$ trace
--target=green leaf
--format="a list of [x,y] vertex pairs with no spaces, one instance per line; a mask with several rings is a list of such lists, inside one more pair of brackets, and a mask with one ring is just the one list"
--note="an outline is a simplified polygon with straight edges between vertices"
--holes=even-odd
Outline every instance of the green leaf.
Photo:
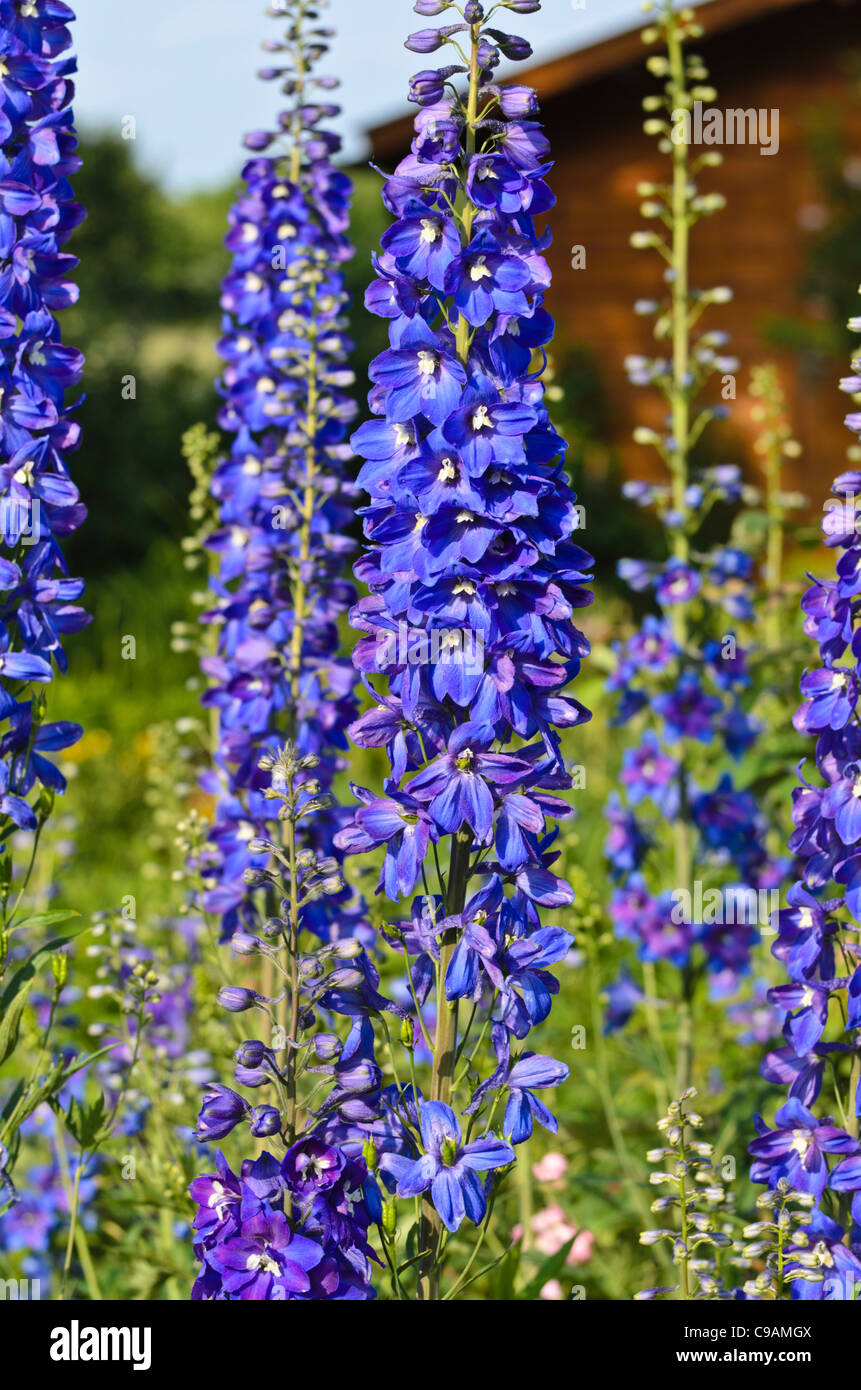
[[484,1278],[510,1257],[513,1247],[509,1247],[496,1258],[468,1278],[465,1283],[454,1285],[451,1291],[445,1296],[447,1300],[451,1300],[455,1289],[457,1290],[456,1297],[461,1298],[464,1292],[473,1284]]
[[12,932],[45,928],[55,926],[62,922],[81,916],[76,910],[54,910],[49,912],[35,914],[16,922],[13,920],[8,929]]
[[64,1116],[65,1127],[83,1150],[94,1148],[108,1136],[109,1130],[106,1123],[108,1115],[103,1094],[100,1093],[91,1104],[82,1104],[73,1098],[70,1103],[69,1110]]
[[106,1045],[94,1052],[71,1058],[67,1063],[64,1071],[62,1084],[64,1085],[71,1077],[100,1059],[122,1045],[120,1041]]
[[515,1292],[516,1280],[521,1261],[521,1245],[519,1241],[508,1250],[495,1271],[490,1286],[490,1295],[493,1301],[513,1301],[516,1296]]
[[8,1139],[18,1131],[28,1117],[43,1103],[52,1103],[70,1078],[116,1048],[121,1043],[113,1043],[85,1056],[73,1058],[65,1065],[61,1059],[56,1059],[48,1072],[38,1085],[27,1091],[26,1098],[20,1104],[25,1088],[23,1080],[16,1086],[3,1111],[0,1120],[5,1121],[15,1114],[15,1127]]
[[[15,1131],[19,1130],[24,1121],[34,1112],[41,1103],[49,1101],[61,1088],[64,1083],[64,1066],[61,1058],[55,1060],[46,1074],[38,1084],[26,1091],[24,1099],[15,1115]],[[9,1105],[4,1113],[4,1119],[15,1113],[15,1105]]]
[[[0,1122],[5,1121],[12,1114],[24,1091],[25,1087],[25,1080],[22,1078],[17,1082],[8,1098],[3,1110],[0,1114]],[[0,1131],[3,1127],[0,1123]]]
[[[19,1037],[22,1014],[39,964],[45,959],[64,947],[85,931],[90,930],[87,925],[66,936],[55,938],[33,952],[15,972],[0,998],[0,1067],[4,1064],[15,1049]],[[39,914],[44,919],[60,916],[64,920],[80,914],[73,913],[53,914]]]
[[537,1273],[517,1295],[518,1299],[525,1301],[537,1300],[544,1285],[562,1271],[577,1235],[570,1238],[555,1254],[547,1258],[541,1265]]
[[[0,1067],[16,1049],[20,1031],[21,1018],[26,1004],[33,972],[26,983],[22,981],[17,992],[7,1002],[5,994],[0,1007]],[[13,983],[19,978],[16,976]]]

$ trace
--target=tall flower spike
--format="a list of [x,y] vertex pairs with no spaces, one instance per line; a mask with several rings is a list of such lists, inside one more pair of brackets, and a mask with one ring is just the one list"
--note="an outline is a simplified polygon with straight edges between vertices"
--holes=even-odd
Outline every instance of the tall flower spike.
[[[378,1188],[357,1148],[331,1142],[332,1131],[347,1135],[356,1122],[374,1124],[379,1118],[381,1073],[374,1060],[371,1015],[391,1007],[377,992],[378,977],[357,940],[336,941],[308,950],[307,918],[309,905],[340,893],[342,884],[335,862],[298,849],[298,832],[311,816],[325,811],[327,796],[309,798],[308,774],[318,767],[315,754],[300,755],[288,744],[275,755],[263,755],[263,770],[270,776],[269,799],[278,803],[279,841],[253,840],[249,850],[267,866],[245,872],[249,887],[267,886],[282,915],[268,918],[259,936],[241,929],[233,934],[233,947],[242,957],[258,957],[269,963],[280,993],[274,999],[246,986],[223,986],[217,1000],[227,1012],[261,1019],[234,1054],[236,1084],[262,1097],[254,1106],[240,1092],[220,1083],[206,1087],[195,1133],[200,1142],[219,1141],[244,1124],[253,1139],[266,1139],[273,1150],[243,1162],[237,1178],[218,1154],[218,1174],[197,1178],[189,1190],[199,1205],[194,1249],[201,1268],[191,1297],[262,1300],[371,1298],[371,1260],[376,1258],[367,1238],[370,1221],[380,1217]],[[348,1039],[320,1030],[320,1018],[328,1020],[342,1016],[349,1018]]]
[[662,1166],[650,1175],[650,1184],[670,1190],[653,1201],[652,1211],[662,1216],[670,1225],[640,1233],[640,1243],[651,1247],[666,1241],[672,1250],[672,1261],[679,1271],[680,1284],[644,1290],[634,1296],[640,1300],[651,1300],[676,1293],[683,1300],[715,1300],[732,1297],[725,1286],[718,1262],[720,1251],[732,1245],[732,1201],[713,1162],[713,1146],[696,1135],[704,1119],[689,1107],[698,1092],[690,1087],[683,1095],[669,1104],[667,1114],[658,1123],[664,1142],[662,1146],[649,1152],[648,1162]]
[[[553,1129],[556,1122],[534,1091],[558,1085],[568,1070],[551,1059],[513,1050],[547,1014],[558,985],[549,968],[565,957],[572,938],[559,926],[542,926],[541,909],[563,908],[574,899],[570,887],[553,872],[555,831],[547,823],[571,813],[560,793],[570,786],[558,732],[588,720],[588,712],[565,691],[589,648],[573,617],[592,598],[585,586],[591,559],[574,538],[577,516],[562,464],[565,445],[548,419],[542,382],[543,350],[554,329],[543,302],[550,275],[543,253],[551,237],[534,224],[554,203],[544,177],[550,167],[534,91],[493,82],[500,59],[529,57],[528,43],[488,26],[482,5],[469,0],[460,23],[413,34],[406,47],[425,54],[449,46],[462,61],[416,74],[409,97],[419,107],[411,150],[384,185],[383,199],[395,219],[384,235],[365,304],[389,322],[389,348],[371,363],[370,420],[352,438],[370,500],[364,511],[368,548],[354,570],[371,592],[356,605],[351,620],[363,635],[354,654],[374,702],[349,731],[358,746],[386,748],[390,766],[382,795],[359,787],[356,820],[336,841],[354,853],[385,846],[380,888],[392,901],[412,900],[411,918],[386,935],[407,957],[417,1036],[425,1036],[432,1054],[430,1097],[401,1110],[414,1150],[385,1154],[380,1163],[401,1196],[424,1194],[419,1297],[438,1298],[443,1231],[484,1220],[493,1184],[480,1176],[508,1164],[535,1120]],[[502,1101],[504,1141],[486,1135],[479,1153],[468,1133],[490,1127]],[[482,1053],[490,1032],[496,1057]],[[468,1119],[466,1142],[457,1111]]]
[[55,796],[66,784],[50,755],[78,741],[81,727],[66,721],[46,723],[46,687],[56,670],[67,670],[61,638],[84,627],[90,619],[77,604],[84,582],[68,578],[61,542],[86,516],[64,456],[79,445],[80,431],[66,393],[78,383],[84,362],[80,351],[62,344],[57,312],[76,302],[77,288],[69,278],[78,260],[61,248],[86,215],[74,199],[69,179],[80,166],[71,105],[75,59],[70,55],[72,11],[64,4],[22,6],[0,2],[0,139],[2,274],[0,281],[0,340],[4,359],[0,372],[0,523],[4,550],[0,559],[0,719],[3,725],[0,746],[0,898],[5,926],[14,871],[7,840],[16,830],[35,834],[49,815]]
[[[854,1301],[861,1279],[861,947],[858,924],[861,920],[861,725],[858,714],[861,629],[857,599],[861,566],[861,473],[852,470],[836,478],[822,524],[825,544],[837,553],[835,579],[816,581],[802,599],[805,633],[818,644],[819,663],[805,671],[800,685],[803,701],[793,720],[796,731],[816,738],[816,777],[799,771],[800,784],[793,793],[793,830],[788,846],[801,864],[801,876],[787,892],[787,906],[776,914],[777,936],[772,951],[789,978],[768,995],[783,1019],[784,1045],[768,1053],[761,1067],[765,1079],[789,1088],[787,1101],[777,1112],[772,1129],[756,1116],[759,1137],[751,1145],[753,1179],[775,1189],[783,1180],[815,1201],[805,1240],[788,1249],[785,1265],[793,1299]],[[840,387],[855,398],[861,393],[861,356],[856,356]],[[861,439],[861,415],[855,410],[846,417],[846,425]],[[849,327],[861,332],[861,318],[854,318]],[[856,446],[849,454],[857,462]]]
[[[668,559],[654,564],[632,559],[620,561],[619,572],[634,591],[651,593],[655,608],[625,645],[617,644],[617,664],[608,686],[620,696],[613,724],[637,730],[623,757],[619,793],[613,792],[607,807],[610,830],[605,849],[617,886],[610,904],[617,935],[633,941],[648,977],[659,964],[677,968],[678,978],[677,1091],[686,1090],[692,1074],[692,1007],[704,977],[719,998],[735,991],[764,919],[760,896],[777,888],[780,871],[766,852],[766,824],[755,794],[726,770],[751,746],[759,730],[742,702],[750,677],[738,625],[753,624],[753,557],[737,546],[710,546],[703,528],[717,502],[738,503],[743,493],[738,468],[709,466],[694,473],[692,454],[706,427],[725,410],[699,398],[716,377],[734,376],[738,364],[725,354],[725,335],[714,331],[693,332],[704,309],[731,298],[725,287],[702,291],[692,286],[689,260],[691,227],[723,206],[721,195],[700,193],[694,180],[700,170],[720,164],[721,156],[712,150],[696,157],[675,133],[678,114],[708,96],[702,59],[685,53],[685,41],[702,33],[689,11],[675,12],[672,0],[662,0],[643,38],[666,50],[649,58],[648,69],[665,83],[663,92],[646,98],[646,132],[657,136],[672,165],[668,183],[640,185],[642,215],[670,230],[635,232],[632,246],[657,251],[666,264],[667,295],[663,301],[640,301],[636,312],[654,319],[659,356],[628,359],[631,382],[659,389],[666,406],[666,429],[636,429],[635,442],[654,447],[668,475],[667,483],[626,483],[626,494],[643,507],[654,507],[664,532]],[[707,892],[698,895],[694,877],[703,878],[708,870]],[[673,845],[669,864],[661,856],[661,843]],[[649,978],[644,996],[656,993]]]
[[[262,78],[279,81],[289,103],[275,132],[255,131],[244,142],[255,154],[242,171],[246,185],[231,213],[227,245],[234,259],[223,285],[224,331],[219,347],[224,366],[219,424],[231,437],[230,451],[215,469],[211,487],[219,508],[219,526],[205,543],[217,561],[214,603],[203,618],[217,630],[217,651],[202,664],[211,684],[203,702],[218,710],[217,774],[210,781],[218,800],[208,872],[207,908],[223,918],[223,935],[260,922],[259,905],[241,876],[260,861],[248,852],[248,841],[265,830],[270,813],[259,758],[290,738],[300,751],[319,757],[316,779],[328,791],[347,743],[343,730],[356,715],[356,674],[349,660],[339,657],[338,621],[356,595],[342,575],[353,546],[346,533],[356,510],[344,463],[351,457],[344,435],[355,408],[345,392],[353,377],[345,364],[351,345],[345,333],[343,263],[353,254],[347,236],[351,182],[330,162],[341,141],[323,125],[338,109],[319,97],[336,83],[315,71],[332,32],[316,23],[320,4],[292,0],[269,11],[289,24],[283,40],[266,43],[279,66],[263,69]],[[336,916],[340,935],[353,931],[359,911],[345,893],[344,900],[311,910],[320,935],[327,936]],[[336,810],[307,826],[319,849],[329,844],[339,821]]]
[[[197,1179],[190,1190],[198,1203],[195,1250],[201,1266],[192,1297],[259,1300],[371,1298],[368,1226],[380,1203],[361,1152],[347,1152],[326,1136],[378,1119],[380,1084],[370,1017],[391,1007],[377,992],[378,976],[353,934],[362,927],[360,905],[346,888],[330,845],[340,817],[331,792],[347,725],[357,713],[353,664],[339,659],[338,619],[355,598],[355,590],[339,576],[351,545],[345,534],[355,510],[344,471],[346,426],[355,409],[348,399],[342,265],[352,252],[346,238],[350,184],[329,162],[340,141],[320,125],[338,109],[316,98],[334,83],[312,72],[332,32],[317,25],[319,0],[287,0],[269,12],[289,21],[284,40],[266,45],[280,63],[261,76],[280,79],[290,102],[277,133],[255,132],[245,142],[257,155],[245,167],[245,191],[230,216],[233,265],[223,287],[224,328],[221,426],[234,437],[229,454],[215,469],[211,487],[219,508],[218,529],[205,528],[204,545],[219,562],[213,583],[217,601],[204,618],[217,632],[217,652],[201,662],[212,684],[203,702],[218,711],[217,806],[204,866],[204,910],[218,914],[237,954],[261,962],[262,989],[226,984],[217,998],[226,1012],[259,1017],[258,1036],[247,1037],[234,1056],[236,1083],[266,1096],[258,1105],[223,1083],[207,1088],[195,1132],[200,1142],[223,1139],[241,1124],[273,1149],[242,1163],[236,1176],[219,1153],[216,1174]],[[196,437],[187,445],[198,472],[206,467],[207,441]],[[343,1016],[349,1018],[348,1038],[318,1029]]]
[[[28,921],[38,923],[28,910],[28,894],[41,834],[66,783],[52,756],[76,742],[83,732],[77,723],[47,720],[49,683],[68,668],[62,638],[85,627],[90,618],[78,604],[84,581],[69,578],[62,545],[87,515],[68,470],[67,456],[80,444],[80,428],[73,415],[79,401],[67,399],[82,375],[83,354],[62,342],[58,313],[75,302],[79,290],[70,278],[78,260],[62,248],[86,214],[74,198],[70,177],[80,168],[72,109],[76,61],[70,52],[73,11],[60,0],[23,4],[0,0],[0,345],[3,359],[0,365],[0,970],[7,1007],[0,1005],[0,1056],[5,1064],[19,1045],[28,1048],[19,1012],[40,958],[48,965],[45,949],[21,956]],[[41,1100],[54,1100],[70,1077],[93,1059],[81,1058],[76,1065],[48,1055],[57,1007],[67,979],[68,959],[61,950],[50,953],[51,1003],[40,1034],[39,1055],[11,1069],[16,1078],[0,1096],[0,1210],[21,1198],[12,1176],[21,1150],[20,1133]]]

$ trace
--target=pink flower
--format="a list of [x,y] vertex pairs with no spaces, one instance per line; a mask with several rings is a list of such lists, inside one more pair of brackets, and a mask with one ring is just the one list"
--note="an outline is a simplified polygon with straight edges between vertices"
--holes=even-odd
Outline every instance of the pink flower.
[[538,1182],[550,1182],[555,1181],[563,1177],[567,1170],[568,1162],[563,1154],[556,1152],[548,1152],[537,1163],[533,1164],[532,1172]]
[[556,1254],[567,1242],[575,1237],[576,1229],[566,1219],[564,1213],[558,1205],[552,1205],[545,1208],[534,1216],[532,1224],[536,1248],[546,1255]]
[[566,1221],[565,1212],[556,1204],[550,1204],[534,1215],[532,1223],[533,1231],[537,1234],[558,1225],[564,1225]]
[[561,1301],[564,1297],[562,1287],[558,1280],[552,1279],[545,1284],[540,1291],[540,1298],[545,1300],[554,1301]]
[[594,1234],[586,1229],[581,1229],[577,1235],[573,1245],[566,1260],[566,1264],[575,1264],[587,1262],[591,1259],[595,1239]]

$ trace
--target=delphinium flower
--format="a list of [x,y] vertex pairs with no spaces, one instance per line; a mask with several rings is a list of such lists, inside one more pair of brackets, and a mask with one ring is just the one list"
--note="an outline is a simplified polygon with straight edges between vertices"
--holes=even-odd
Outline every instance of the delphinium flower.
[[[269,812],[259,757],[290,739],[301,751],[319,756],[316,779],[329,789],[346,745],[344,728],[356,714],[356,671],[339,652],[338,622],[356,596],[343,574],[354,545],[347,533],[355,511],[345,435],[356,406],[349,400],[343,264],[353,254],[348,238],[350,180],[331,163],[341,141],[324,125],[338,110],[325,97],[336,81],[315,71],[332,32],[319,25],[317,0],[289,0],[269,12],[289,25],[283,38],[264,44],[273,59],[260,76],[279,82],[288,103],[274,131],[254,131],[245,140],[253,155],[243,169],[244,187],[231,212],[226,243],[233,260],[222,288],[223,325],[220,427],[230,438],[229,450],[214,469],[210,488],[218,506],[218,525],[203,541],[218,566],[211,582],[215,595],[203,619],[217,631],[215,651],[202,662],[210,685],[203,702],[218,713],[216,770],[206,787],[217,796],[206,882],[206,907],[221,917],[223,935],[258,927],[266,911],[242,875],[253,862],[248,840],[266,830]],[[342,899],[308,909],[322,937],[334,926],[344,936],[360,921],[360,908],[346,891]],[[339,818],[335,809],[304,827],[318,846],[329,845]],[[191,462],[207,441],[187,440]]]
[[759,1195],[757,1202],[760,1218],[744,1227],[743,1233],[746,1243],[743,1248],[744,1258],[766,1266],[745,1283],[743,1291],[746,1298],[783,1300],[795,1272],[803,1267],[797,1262],[808,1255],[809,1239],[807,1229],[811,1224],[811,1209],[816,1201],[811,1194],[794,1189],[785,1177],[780,1177],[773,1188]]
[[[341,574],[353,546],[347,534],[355,509],[345,465],[352,455],[344,437],[355,408],[349,399],[343,265],[352,253],[347,237],[350,182],[331,162],[341,143],[323,124],[338,112],[324,97],[336,82],[315,72],[332,32],[320,26],[317,2],[290,0],[269,11],[289,25],[282,39],[265,44],[276,64],[260,75],[278,81],[288,102],[275,132],[255,131],[245,139],[254,156],[244,168],[245,187],[231,214],[227,245],[234,258],[223,287],[224,335],[218,348],[225,363],[219,424],[233,438],[228,453],[213,469],[210,488],[219,510],[214,531],[203,510],[197,539],[217,562],[209,580],[216,599],[203,618],[217,633],[215,650],[201,662],[210,684],[203,702],[218,715],[215,775],[203,783],[218,798],[204,853],[194,843],[191,856],[200,867],[204,916],[217,915],[238,959],[259,967],[253,984],[224,983],[217,1001],[230,1015],[261,1014],[260,1036],[245,1039],[235,1055],[236,1084],[264,1094],[259,1105],[220,1081],[205,1090],[195,1133],[199,1142],[220,1141],[242,1122],[253,1145],[264,1138],[280,1153],[240,1163],[241,1178],[282,1165],[283,1182],[260,1187],[257,1203],[243,1202],[235,1227],[207,1231],[194,1247],[202,1265],[196,1296],[259,1299],[370,1297],[369,1213],[360,1197],[368,1176],[364,1159],[316,1138],[317,1129],[378,1120],[381,1088],[369,1015],[391,1007],[376,990],[378,979],[356,936],[364,931],[361,902],[345,887],[332,837],[342,821],[330,791],[346,741],[344,727],[357,715],[356,670],[339,653],[338,621],[356,596]],[[209,471],[209,442],[204,436],[186,441],[198,489]],[[308,1143],[323,1147],[307,1156],[308,1177],[295,1167]],[[349,1020],[346,1040],[327,1027],[340,1016]],[[336,1190],[321,1180],[336,1163],[342,1175]],[[322,1196],[313,1200],[312,1186],[320,1175]]]
[[77,603],[84,583],[67,577],[61,541],[81,523],[86,512],[69,474],[66,455],[77,447],[81,433],[67,395],[81,378],[82,353],[62,343],[57,313],[75,302],[78,289],[70,277],[78,261],[61,248],[85,215],[73,196],[70,179],[80,166],[71,105],[75,59],[70,56],[72,11],[63,3],[22,6],[6,2],[0,5],[0,36],[3,46],[0,129],[2,175],[0,329],[3,352],[0,386],[0,523],[3,545],[0,557],[0,686],[2,690],[0,753],[0,807],[4,868],[0,881],[4,926],[10,916],[11,874],[8,840],[17,829],[36,836],[65,782],[50,755],[76,741],[82,730],[68,721],[47,722],[46,685],[68,666],[61,639],[90,621]]
[[[858,924],[861,920],[861,820],[855,810],[861,786],[861,729],[857,709],[861,641],[857,598],[861,565],[861,473],[852,469],[835,479],[822,526],[825,544],[837,554],[834,579],[815,580],[802,599],[805,633],[818,644],[818,662],[806,670],[801,681],[802,703],[793,719],[797,732],[816,739],[815,772],[802,763],[793,797],[791,850],[799,862],[799,877],[787,893],[786,906],[776,914],[777,935],[772,950],[788,979],[770,991],[770,999],[783,1016],[783,1046],[770,1051],[761,1066],[765,1078],[789,1090],[770,1127],[757,1116],[758,1137],[751,1145],[753,1179],[775,1189],[782,1179],[815,1200],[805,1245],[787,1251],[792,1298],[854,1301],[861,1278],[861,956]],[[861,356],[840,386],[854,398],[861,394]],[[846,418],[847,426],[861,438],[861,416],[854,410]],[[849,326],[861,332],[861,319],[852,319]],[[857,462],[857,445],[849,454]]]
[[667,409],[662,429],[637,428],[635,441],[654,448],[668,476],[666,482],[625,484],[626,494],[642,507],[654,509],[667,543],[664,561],[622,560],[618,570],[635,592],[649,595],[652,609],[634,635],[616,646],[617,662],[608,687],[619,696],[612,723],[630,730],[618,784],[608,802],[607,856],[615,883],[610,908],[617,935],[634,943],[645,973],[644,988],[624,976],[612,990],[614,1026],[625,1023],[641,999],[675,995],[677,1091],[686,1090],[692,1073],[692,1008],[704,977],[716,999],[733,993],[750,966],[751,950],[768,918],[760,900],[779,886],[781,867],[768,852],[768,825],[755,787],[746,785],[742,759],[759,735],[750,707],[752,693],[749,644],[744,635],[756,617],[753,550],[735,543],[711,544],[715,511],[747,501],[738,469],[726,465],[695,467],[693,455],[710,423],[725,411],[708,397],[733,379],[737,368],[721,332],[694,330],[707,307],[730,299],[727,288],[697,289],[691,279],[690,233],[699,221],[723,207],[721,195],[699,192],[695,176],[722,160],[715,150],[694,155],[685,141],[678,114],[713,96],[701,58],[686,53],[685,43],[702,32],[691,11],[662,0],[643,38],[665,49],[648,60],[649,71],[664,82],[663,92],[645,98],[647,133],[657,135],[672,167],[667,182],[640,185],[641,212],[660,228],[634,233],[633,247],[656,250],[665,263],[666,297],[637,304],[637,312],[655,319],[656,356],[629,358],[631,383],[657,388]]
[[[344,885],[336,862],[304,847],[303,822],[327,810],[332,798],[307,777],[317,766],[317,756],[287,745],[275,755],[264,754],[262,770],[268,774],[267,802],[277,804],[278,842],[257,837],[248,848],[262,866],[245,870],[247,886],[267,889],[274,909],[257,934],[244,929],[234,932],[233,947],[240,956],[268,962],[278,995],[267,997],[248,985],[224,984],[217,1001],[229,1014],[260,1020],[234,1052],[236,1089],[218,1081],[205,1087],[196,1130],[198,1141],[220,1143],[241,1125],[252,1140],[267,1140],[269,1147],[255,1159],[243,1159],[237,1178],[219,1151],[216,1175],[196,1178],[190,1189],[197,1203],[195,1253],[202,1266],[192,1297],[269,1300],[304,1298],[319,1300],[374,1297],[369,1275],[376,1256],[367,1236],[370,1223],[381,1221],[381,1196],[362,1153],[362,1140],[350,1148],[331,1141],[331,1134],[351,1138],[356,1126],[377,1124],[382,1114],[382,1074],[374,1059],[373,1019],[398,1010],[378,993],[379,976],[356,938],[321,942],[309,924],[309,909],[323,898],[339,898]],[[475,1144],[466,1146],[464,1161],[470,1163]],[[338,1019],[346,1020],[340,1036],[334,1029]]]
[[[363,634],[354,654],[374,702],[349,730],[357,746],[385,748],[390,767],[382,789],[356,788],[360,807],[336,842],[353,853],[383,850],[380,892],[409,908],[384,936],[405,957],[412,997],[409,1103],[401,1089],[395,1137],[385,1134],[380,1166],[397,1199],[422,1194],[422,1222],[406,1244],[419,1252],[418,1297],[439,1298],[446,1237],[466,1218],[482,1227],[469,1261],[470,1279],[500,1183],[494,1177],[537,1123],[554,1131],[557,1124],[540,1093],[564,1081],[566,1066],[522,1046],[547,1015],[559,986],[551,968],[565,958],[572,940],[556,915],[573,901],[570,886],[556,874],[553,821],[571,813],[562,793],[570,786],[559,735],[590,716],[566,690],[588,648],[573,619],[588,602],[589,555],[577,544],[575,499],[561,466],[565,445],[548,418],[542,380],[543,349],[554,329],[543,302],[549,279],[546,232],[534,225],[554,204],[546,182],[550,154],[533,90],[494,81],[499,61],[528,57],[530,45],[489,22],[500,11],[533,12],[539,4],[510,0],[491,9],[469,0],[455,23],[411,35],[406,47],[421,54],[447,49],[453,61],[414,76],[409,98],[418,108],[411,150],[384,184],[383,199],[394,220],[384,234],[365,304],[389,323],[389,347],[371,363],[370,419],[352,437],[369,501],[364,510],[367,549],[354,571],[370,592],[355,607],[350,621]],[[419,1085],[412,1043],[419,1037],[432,1055],[429,1080]],[[417,13],[438,16],[449,6],[418,0]]]
[[[3,361],[0,367],[0,977],[5,971],[1,1063],[31,1039],[29,1022],[22,1028],[22,1012],[34,974],[50,962],[57,992],[58,971],[68,969],[58,952],[41,947],[25,961],[25,934],[16,934],[28,913],[27,895],[42,831],[65,781],[53,755],[77,741],[83,731],[70,720],[48,720],[48,685],[68,668],[63,639],[90,621],[78,603],[84,583],[68,576],[62,545],[86,514],[69,472],[68,457],[81,440],[73,393],[82,372],[83,354],[62,342],[59,315],[78,298],[72,275],[78,260],[63,248],[86,214],[75,200],[70,180],[80,166],[71,102],[76,64],[71,52],[73,11],[60,0],[22,5],[2,0],[0,12],[0,337]],[[5,1184],[11,1183],[19,1128],[36,1104],[60,1084],[65,1064],[46,1053],[47,1036],[29,1063],[45,1061],[31,1076],[0,1096],[0,1148]],[[47,925],[75,914],[58,911],[47,919]]]
[[[89,1027],[89,1034],[110,1052],[98,1068],[109,1101],[122,1093],[123,1102],[116,1128],[123,1134],[138,1134],[144,1126],[147,1114],[158,1099],[149,1083],[157,1072],[162,1093],[184,1086],[196,1088],[213,1077],[212,1061],[206,1052],[191,1048],[194,996],[191,964],[200,958],[193,938],[188,949],[189,958],[183,959],[173,922],[162,921],[151,925],[144,938],[138,925],[118,911],[96,914],[90,933],[89,958],[95,962],[94,983],[88,988],[88,998],[116,1006],[121,1016],[121,1029],[103,1018]],[[145,998],[138,988],[140,980],[146,984]],[[138,1077],[145,1070],[148,1078]]]
[[652,1299],[674,1294],[683,1299],[710,1300],[731,1298],[720,1264],[721,1253],[732,1248],[733,1211],[731,1194],[724,1185],[714,1161],[714,1146],[697,1137],[696,1131],[703,1126],[703,1118],[689,1107],[697,1093],[693,1087],[669,1104],[667,1114],[658,1124],[664,1139],[663,1145],[647,1154],[650,1163],[662,1165],[650,1175],[651,1185],[669,1188],[670,1192],[657,1198],[651,1209],[673,1224],[640,1233],[641,1244],[652,1247],[665,1242],[670,1246],[673,1264],[679,1269],[679,1284],[644,1290],[635,1296],[639,1299]]

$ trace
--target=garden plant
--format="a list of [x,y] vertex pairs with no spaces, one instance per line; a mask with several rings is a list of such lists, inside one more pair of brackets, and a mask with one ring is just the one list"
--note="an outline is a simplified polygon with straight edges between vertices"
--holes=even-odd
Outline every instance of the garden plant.
[[[635,425],[620,462],[599,483],[573,368],[558,275],[559,247],[572,238],[556,200],[555,168],[529,20],[540,0],[416,0],[405,49],[425,62],[401,95],[411,109],[395,159],[356,166],[344,158],[339,28],[349,0],[279,0],[268,8],[263,79],[272,119],[246,134],[230,192],[210,201],[161,199],[128,154],[105,138],[78,143],[72,103],[89,56],[64,0],[0,0],[0,1283],[7,1299],[126,1301],[663,1301],[738,1304],[856,1302],[861,1288],[861,446],[810,469],[797,438],[792,377],[772,341],[748,361],[735,355],[722,319],[734,298],[733,209],[721,191],[732,150],[689,139],[690,118],[720,100],[700,52],[712,8],[646,0],[632,213],[625,251],[632,283],[649,288],[632,307],[625,365]],[[88,517],[86,450],[103,436],[102,385],[132,340],[151,344],[140,393],[160,400],[161,424],[185,477],[142,489],[155,515],[182,514],[148,552],[121,534],[102,543],[106,491],[146,471],[130,435],[117,437],[111,482],[95,479]],[[121,188],[141,240],[128,275],[136,316],[125,324],[105,289],[114,234],[109,209]],[[846,425],[861,442],[861,354],[838,386],[851,400]],[[721,283],[713,284],[714,226],[724,222]],[[120,577],[108,578],[112,545],[128,550]],[[375,42],[401,42],[380,22]]]

